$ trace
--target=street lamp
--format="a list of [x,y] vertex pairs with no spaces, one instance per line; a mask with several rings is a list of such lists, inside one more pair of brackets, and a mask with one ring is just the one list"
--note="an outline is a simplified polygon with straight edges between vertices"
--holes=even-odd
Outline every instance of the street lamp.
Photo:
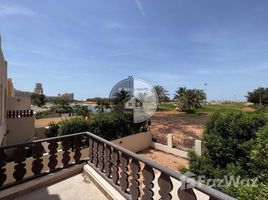
[[209,84],[205,83],[204,82],[205,89],[206,99],[206,104],[207,102],[207,85]]

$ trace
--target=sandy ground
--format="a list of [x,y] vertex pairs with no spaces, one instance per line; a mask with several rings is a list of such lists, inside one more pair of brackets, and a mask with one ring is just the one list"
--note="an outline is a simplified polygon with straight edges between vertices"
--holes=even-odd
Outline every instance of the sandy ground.
[[194,144],[194,140],[200,138],[203,132],[205,123],[209,116],[206,114],[190,115],[186,115],[177,111],[160,111],[155,113],[151,120],[152,120],[152,124],[149,132],[153,135],[154,140],[160,143],[165,144],[167,143],[166,135],[172,132],[173,136],[173,145],[178,148],[192,148]]
[[85,105],[90,106],[96,106],[97,104],[97,102],[93,102],[89,101],[87,102],[83,102],[79,104],[83,105],[87,106]]
[[162,165],[167,168],[177,171],[181,168],[184,167],[188,168],[189,166],[189,162],[188,160],[174,155],[157,150],[156,150],[152,148],[148,148],[148,149],[138,152],[138,154],[150,160],[152,160],[161,165]]

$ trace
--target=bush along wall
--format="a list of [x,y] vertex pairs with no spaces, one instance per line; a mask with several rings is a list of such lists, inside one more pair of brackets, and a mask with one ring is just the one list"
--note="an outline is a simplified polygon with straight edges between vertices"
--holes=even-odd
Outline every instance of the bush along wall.
[[129,115],[123,116],[126,118],[120,118],[112,113],[99,113],[92,117],[90,123],[82,117],[77,117],[65,120],[57,124],[50,124],[50,128],[46,131],[48,137],[58,136],[65,135],[82,132],[89,131],[95,134],[108,140],[118,139],[118,138],[144,131],[147,131],[148,123],[147,121],[138,123],[134,123],[126,119],[131,119]]

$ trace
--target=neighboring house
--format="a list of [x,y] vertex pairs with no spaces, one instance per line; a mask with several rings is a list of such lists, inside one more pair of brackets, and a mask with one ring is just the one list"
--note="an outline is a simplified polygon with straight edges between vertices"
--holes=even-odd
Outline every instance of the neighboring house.
[[7,99],[7,126],[6,131],[7,129],[6,145],[11,145],[19,143],[28,142],[33,141],[35,138],[35,115],[34,117],[33,112],[31,109],[31,99],[28,97],[16,97],[8,96]]
[[7,100],[6,102],[7,94],[8,83],[7,74],[7,62],[4,57],[1,47],[1,36],[0,39],[0,146],[6,145],[5,144],[5,140],[4,140],[6,133],[6,118]]
[[130,100],[125,103],[125,109],[133,110],[136,109],[142,108],[142,102],[137,99],[138,98],[132,97]]

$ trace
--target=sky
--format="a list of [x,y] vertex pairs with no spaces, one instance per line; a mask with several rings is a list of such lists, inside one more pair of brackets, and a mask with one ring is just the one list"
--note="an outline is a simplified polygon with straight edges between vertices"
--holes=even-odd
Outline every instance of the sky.
[[206,90],[208,100],[244,100],[247,92],[260,86],[268,87],[268,0],[254,0],[163,0],[50,0],[0,0],[0,32],[2,39],[1,46],[8,64],[9,77],[12,78],[16,89],[32,91],[36,82],[42,82],[45,95],[54,95],[65,92],[75,92],[75,99],[85,99],[89,97],[108,97],[111,90],[116,83],[130,75],[147,81],[153,85],[163,85],[172,97],[177,87],[197,88]]

